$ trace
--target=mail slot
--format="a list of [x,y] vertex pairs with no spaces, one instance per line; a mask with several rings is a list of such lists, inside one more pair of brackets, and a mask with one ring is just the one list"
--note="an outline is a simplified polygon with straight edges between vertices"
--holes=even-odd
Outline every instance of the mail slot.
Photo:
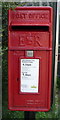
[[52,8],[50,7],[18,7],[14,9],[16,10],[9,10],[8,15],[8,107],[10,110],[27,111],[49,111],[51,106],[51,90],[52,78],[51,80],[52,74],[52,17],[53,19],[52,12]]

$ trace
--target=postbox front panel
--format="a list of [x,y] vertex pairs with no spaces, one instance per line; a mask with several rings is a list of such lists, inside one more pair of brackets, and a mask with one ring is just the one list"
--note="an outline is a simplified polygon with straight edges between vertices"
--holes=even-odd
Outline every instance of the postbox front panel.
[[[24,50],[29,48],[30,49],[34,49],[36,50],[41,48],[41,49],[43,48],[48,49],[52,47],[51,41],[52,31],[52,8],[48,7],[47,8],[43,7],[35,8],[26,8],[26,9],[22,7],[23,8],[16,8],[16,10],[15,11],[11,10],[9,10],[9,24],[8,28],[9,32],[8,31],[9,35],[9,39],[8,48],[12,50],[21,50],[25,49]],[[25,16],[25,17],[22,16],[26,15]]]
[[9,42],[8,43],[8,102],[9,100],[8,106],[10,110],[30,111],[47,111],[50,109],[51,103],[51,87],[52,79],[51,81],[52,67],[52,8],[50,7],[28,7],[18,7],[20,8],[16,8],[13,12],[13,10],[9,10],[9,16],[8,35],[9,35],[8,38]]
[[29,49],[34,49],[32,48],[36,49],[43,48],[47,48],[47,50],[50,46],[49,45],[49,39],[50,41],[49,37],[50,37],[49,31],[49,27],[45,26],[41,27],[37,26],[39,27],[31,27],[33,26],[26,27],[22,26],[24,27],[19,28],[21,27],[18,28],[17,26],[17,31],[15,28],[11,30],[14,30],[11,32],[10,39],[11,39],[10,44],[11,48],[9,49],[13,48],[11,49],[18,49],[16,50],[21,49],[28,49],[29,46]]
[[[10,67],[9,72],[9,80],[10,78],[9,83],[9,109],[14,110],[23,110],[32,111],[30,110],[35,111],[48,111],[50,108],[50,101],[51,93],[50,95],[51,83],[51,64],[50,66],[51,60],[51,54],[53,53],[46,51],[48,52],[44,51],[34,51],[34,57],[30,58],[32,57],[27,58],[25,55],[25,51],[9,51],[9,63]],[[27,71],[27,65],[29,66]],[[28,65],[32,65],[32,67],[30,66]],[[34,71],[34,67],[36,68]],[[20,70],[23,69],[25,70]],[[33,70],[32,72],[30,71]],[[37,74],[38,76],[35,75]],[[25,65],[25,69],[24,67]],[[33,78],[32,76],[33,74]],[[22,79],[21,77],[22,75]],[[34,80],[35,78],[35,82]],[[36,73],[37,72],[39,73]]]

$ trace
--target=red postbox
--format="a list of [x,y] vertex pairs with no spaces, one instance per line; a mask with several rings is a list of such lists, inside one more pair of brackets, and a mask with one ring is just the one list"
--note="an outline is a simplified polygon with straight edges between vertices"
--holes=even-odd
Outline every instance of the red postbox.
[[50,109],[51,103],[51,85],[52,81],[51,77],[52,71],[52,8],[50,7],[18,7],[14,10],[9,10],[8,19],[9,17],[8,28],[8,102],[8,106],[10,110],[31,111],[47,111]]

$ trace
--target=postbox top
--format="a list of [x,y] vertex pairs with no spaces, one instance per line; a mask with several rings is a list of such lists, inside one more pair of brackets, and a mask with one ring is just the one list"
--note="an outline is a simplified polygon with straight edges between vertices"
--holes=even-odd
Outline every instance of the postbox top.
[[28,6],[30,7],[26,6],[21,7],[23,6],[19,7],[16,7],[15,10],[18,10],[23,9],[21,10],[26,9],[27,10],[28,9],[32,10],[33,9],[34,10],[39,9],[37,10],[44,9],[54,9],[52,7],[48,6]]
[[9,25],[14,26],[50,26],[52,22],[52,7],[17,7],[13,10],[10,9],[9,12]]

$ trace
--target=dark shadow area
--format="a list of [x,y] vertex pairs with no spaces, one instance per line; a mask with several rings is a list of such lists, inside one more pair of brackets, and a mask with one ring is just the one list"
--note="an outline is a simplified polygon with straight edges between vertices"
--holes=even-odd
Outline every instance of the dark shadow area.
[[12,26],[13,31],[14,30],[25,31],[49,31],[49,26]]

